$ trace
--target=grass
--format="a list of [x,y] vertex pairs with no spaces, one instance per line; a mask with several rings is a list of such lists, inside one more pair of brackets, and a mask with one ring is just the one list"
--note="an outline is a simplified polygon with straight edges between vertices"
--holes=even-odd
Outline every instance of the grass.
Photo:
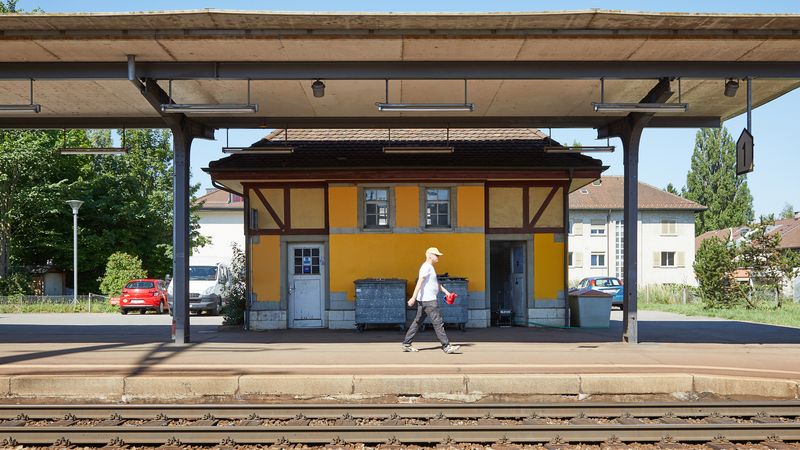
[[726,309],[706,309],[702,303],[687,291],[686,303],[683,303],[683,286],[649,286],[642,289],[639,293],[638,309],[651,310],[676,313],[691,316],[711,317],[758,323],[796,327],[800,328],[800,304],[794,302],[790,299],[785,299],[781,308],[777,308],[773,299],[768,296],[760,296],[757,302],[758,308],[737,307]]
[[15,302],[12,300],[0,303],[0,313],[12,314],[21,313],[112,313],[119,312],[119,307],[110,305],[107,300],[101,300],[91,301],[91,312],[88,300],[79,300],[75,305],[71,302]]

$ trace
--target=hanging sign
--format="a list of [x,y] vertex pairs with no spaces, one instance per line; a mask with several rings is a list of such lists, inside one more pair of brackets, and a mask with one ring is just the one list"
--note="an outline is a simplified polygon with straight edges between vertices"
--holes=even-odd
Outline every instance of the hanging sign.
[[745,127],[736,143],[736,171],[737,175],[742,175],[753,171],[753,136]]

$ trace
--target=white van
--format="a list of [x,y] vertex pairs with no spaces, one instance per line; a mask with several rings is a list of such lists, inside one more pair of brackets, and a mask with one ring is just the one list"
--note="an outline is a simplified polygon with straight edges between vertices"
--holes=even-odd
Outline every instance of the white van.
[[[212,315],[219,315],[223,307],[227,304],[227,300],[224,296],[224,291],[230,281],[230,271],[226,265],[218,262],[212,263],[190,260],[189,273],[189,304],[190,312],[200,313],[204,311]],[[169,311],[173,314],[174,297],[173,280],[169,281],[168,291]]]

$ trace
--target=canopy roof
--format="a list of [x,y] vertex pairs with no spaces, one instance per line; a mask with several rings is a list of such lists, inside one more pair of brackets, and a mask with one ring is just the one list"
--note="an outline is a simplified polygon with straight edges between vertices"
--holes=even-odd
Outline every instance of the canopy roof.
[[[800,15],[738,15],[591,11],[524,13],[289,13],[203,10],[153,13],[0,15],[0,105],[29,103],[29,78],[34,78],[34,102],[42,105],[42,113],[27,116],[1,115],[0,127],[163,127],[161,114],[129,79],[128,55],[136,55],[131,74],[139,81],[153,80],[166,92],[170,78],[175,103],[246,103],[248,78],[252,80],[251,101],[260,107],[255,114],[188,114],[199,123],[212,127],[326,128],[405,127],[602,127],[627,113],[595,113],[591,104],[600,100],[600,77],[605,78],[605,102],[639,102],[662,76],[681,80],[681,101],[690,104],[686,114],[657,114],[649,126],[712,126],[745,110],[744,84],[735,98],[723,96],[725,78],[753,77],[753,105],[763,104],[798,87],[800,76]],[[379,112],[374,103],[385,101],[387,78],[389,102],[464,103],[464,79],[467,83],[467,100],[475,104],[475,112]],[[310,84],[319,77],[326,84],[325,97],[313,97]],[[678,102],[678,82],[673,80],[670,102]]]

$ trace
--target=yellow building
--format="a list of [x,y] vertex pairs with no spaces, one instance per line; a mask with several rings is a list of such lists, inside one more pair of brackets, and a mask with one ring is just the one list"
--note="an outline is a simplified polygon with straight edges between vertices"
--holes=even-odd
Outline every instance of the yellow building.
[[396,278],[406,280],[409,297],[426,248],[436,246],[444,253],[436,272],[468,279],[468,311],[467,327],[487,327],[495,324],[500,308],[511,309],[515,325],[565,325],[567,211],[568,194],[598,178],[605,168],[600,161],[583,155],[545,152],[545,145],[557,145],[536,129],[396,130],[371,130],[316,130],[304,130],[276,131],[247,150],[211,163],[207,170],[216,184],[244,197],[250,329],[301,328],[305,327],[354,328],[355,280],[367,278]]

